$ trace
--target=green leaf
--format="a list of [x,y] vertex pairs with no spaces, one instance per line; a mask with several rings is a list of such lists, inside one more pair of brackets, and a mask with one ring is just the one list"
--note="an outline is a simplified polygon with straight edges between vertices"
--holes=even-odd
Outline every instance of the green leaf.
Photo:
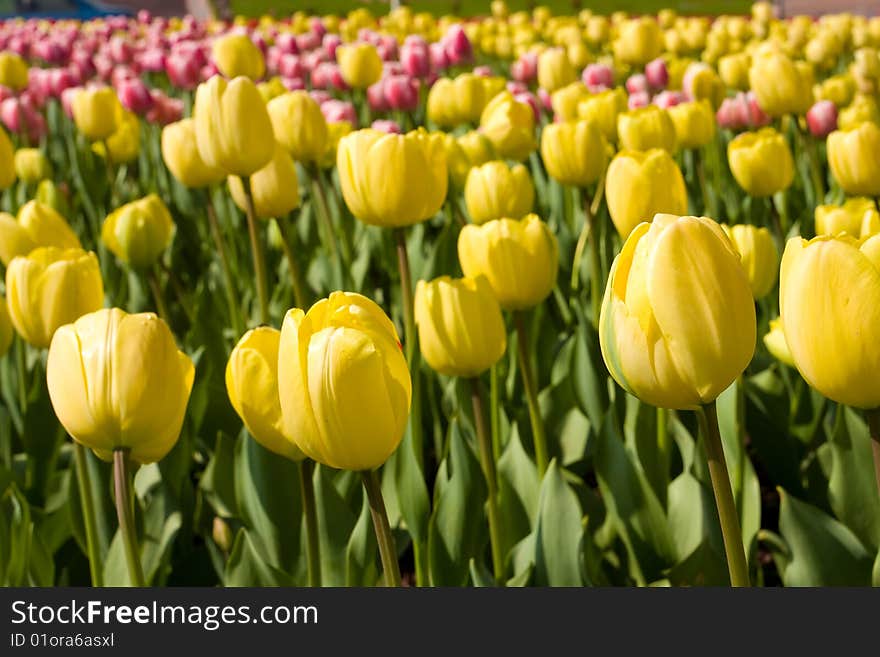
[[608,376],[599,348],[598,335],[590,322],[583,317],[579,317],[571,363],[570,376],[578,406],[589,420],[591,425],[596,428],[601,427],[605,412],[609,405],[608,388],[607,382]]
[[532,531],[537,513],[540,488],[540,480],[538,476],[536,466],[523,448],[519,435],[518,426],[514,424],[507,445],[498,463],[499,495],[499,509],[502,525],[502,551],[505,556],[513,546]]
[[723,551],[720,555],[716,548],[708,542],[700,542],[696,549],[684,559],[671,568],[668,574],[668,579],[671,585],[676,586],[729,586],[729,576]]
[[469,569],[472,581],[475,587],[482,588],[490,588],[496,586],[492,575],[482,562],[478,563],[475,558],[471,558],[469,562]]
[[781,573],[785,586],[868,586],[871,582],[871,572],[874,559],[865,549],[853,532],[844,525],[814,506],[799,500],[779,488],[781,501],[779,521],[780,531],[790,550],[791,560]]
[[354,528],[349,538],[346,550],[346,586],[363,586],[372,585],[377,579],[378,575],[377,566],[377,545],[368,502],[364,494],[361,512]]
[[579,586],[583,584],[582,571],[581,539],[584,531],[582,523],[583,515],[578,498],[563,478],[555,458],[545,473],[540,492],[539,507],[535,531],[535,583],[539,586]]
[[226,518],[236,517],[235,476],[235,440],[224,432],[218,432],[213,453],[200,480],[200,488],[217,515]]
[[320,543],[322,578],[323,586],[345,586],[348,567],[348,543],[359,518],[351,509],[334,484],[334,477],[340,474],[323,465],[319,465],[315,467],[314,482]]
[[280,570],[273,567],[264,560],[255,547],[249,531],[241,528],[236,538],[226,566],[224,577],[224,585],[230,587],[243,587],[258,586],[262,587],[289,586],[295,585],[292,578]]
[[670,531],[678,561],[683,561],[704,543],[724,560],[724,549],[718,515],[713,494],[709,487],[688,472],[684,472],[671,483],[668,494],[668,519]]
[[430,505],[427,487],[424,476],[416,458],[411,433],[408,428],[405,436],[399,447],[389,460],[385,467],[389,469],[394,481],[398,507],[407,529],[415,542],[422,542],[427,539]]

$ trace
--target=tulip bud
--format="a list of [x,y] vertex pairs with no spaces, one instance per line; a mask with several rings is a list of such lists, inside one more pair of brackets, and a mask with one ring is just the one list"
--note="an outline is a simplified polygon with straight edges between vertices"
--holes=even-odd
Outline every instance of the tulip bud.
[[787,343],[780,318],[770,320],[769,325],[770,330],[764,335],[763,340],[766,347],[772,356],[784,364],[794,368],[796,367]]
[[630,95],[638,93],[647,93],[649,90],[649,86],[646,75],[639,73],[631,75],[626,81],[625,88]]
[[194,379],[194,367],[190,358],[177,349],[172,333],[165,322],[152,313],[128,314],[117,308],[99,310],[81,317],[74,323],[63,326],[56,332],[49,350],[47,365],[47,379],[50,398],[56,415],[73,439],[92,450],[104,460],[110,460],[115,449],[129,449],[129,458],[138,463],[152,463],[164,457],[177,442]]
[[19,55],[12,52],[0,52],[0,84],[15,91],[19,91],[25,89],[28,85],[28,66],[24,59]]
[[441,40],[446,55],[450,64],[455,65],[469,63],[473,58],[473,50],[472,45],[466,33],[460,24],[453,24]]
[[139,78],[134,78],[123,81],[118,87],[117,92],[122,106],[136,114],[146,114],[153,106],[154,100],[147,85]]
[[276,138],[291,154],[295,160],[308,164],[317,161],[325,152],[327,141],[327,123],[317,102],[316,103],[306,91],[293,91],[271,100],[267,107]]
[[122,206],[108,215],[102,226],[101,239],[112,253],[123,262],[134,268],[145,269],[153,266],[171,242],[175,229],[173,220],[166,206],[156,194],[151,194],[145,197]]
[[10,318],[7,308],[6,298],[0,297],[0,359],[8,352],[11,345],[14,334],[14,330]]
[[825,138],[832,132],[837,129],[837,109],[833,102],[829,100],[820,100],[813,105],[808,111],[806,115],[807,125],[812,135],[818,138]]
[[222,169],[231,175],[249,176],[265,166],[272,158],[276,144],[270,118],[266,106],[252,81],[244,77],[238,77],[229,82],[216,75],[198,88],[195,99],[194,116],[198,150],[202,159],[209,167]]
[[551,48],[544,51],[538,56],[537,75],[539,85],[551,93],[574,82],[577,78],[577,74],[564,48]]
[[328,123],[328,137],[325,151],[319,162],[320,166],[325,169],[331,169],[337,164],[338,144],[342,138],[352,132],[352,124],[346,121],[340,121],[342,122]]
[[21,207],[16,218],[6,213],[0,213],[0,260],[6,266],[17,256],[25,256],[37,247],[43,246],[63,249],[82,248],[79,240],[65,219],[51,207],[39,201],[30,201]]
[[418,107],[419,99],[418,85],[416,80],[407,76],[397,75],[392,75],[386,79],[383,89],[385,97],[390,109],[400,111],[409,112],[413,111]]
[[580,121],[549,124],[543,129],[541,141],[541,154],[548,174],[562,184],[580,187],[585,187],[598,181],[608,162],[608,145],[597,125],[591,121],[579,120]]
[[466,122],[477,122],[489,100],[503,88],[503,80],[499,78],[484,79],[471,73],[464,73],[454,79],[442,78],[436,81],[428,93],[426,110],[429,120],[441,127],[450,128]]
[[529,105],[518,101],[506,90],[497,95],[487,104],[480,117],[480,129],[492,143],[497,153],[504,158],[520,161],[526,159],[535,147],[534,127],[535,123],[534,113]]
[[117,129],[117,118],[119,114],[119,101],[113,89],[109,87],[101,87],[93,89],[84,88],[77,91],[72,99],[73,118],[79,131],[88,139],[92,141],[104,140],[111,136]]
[[636,66],[640,66],[645,64],[658,56],[663,48],[663,37],[659,26],[652,17],[643,17],[638,19],[629,20],[620,26],[618,38],[613,42],[615,57],[625,63]]
[[305,457],[292,439],[285,435],[278,392],[278,356],[281,333],[272,327],[261,326],[246,333],[235,346],[228,360],[225,375],[227,393],[233,407],[254,439],[266,449],[294,461],[300,461]]
[[538,55],[533,52],[527,52],[520,56],[516,61],[511,64],[511,77],[515,80],[527,84],[533,83],[537,79],[538,63]]
[[826,205],[817,206],[814,213],[815,221],[815,231],[817,235],[837,235],[844,232],[858,239],[865,239],[880,232],[880,216],[873,200],[869,198],[862,197],[846,199],[842,206]]
[[880,344],[876,339],[876,328],[880,319],[880,240],[876,235],[861,243],[847,235],[836,236],[820,236],[808,241],[799,237],[791,238],[786,245],[780,272],[780,314],[786,340],[797,369],[811,386],[833,401],[859,408],[873,409],[880,406],[880,390],[876,385],[876,374],[880,365]]
[[763,111],[773,118],[787,114],[804,114],[812,103],[812,81],[782,52],[770,52],[755,56],[749,71],[749,81],[751,89],[755,92],[758,103]]
[[163,127],[161,138],[161,148],[164,161],[169,170],[180,183],[189,188],[199,188],[218,183],[227,176],[222,169],[208,167],[201,158],[197,145],[196,138],[195,123],[193,119],[187,118]]
[[394,326],[379,306],[359,293],[333,292],[328,298],[320,300],[306,312],[300,309],[289,310],[282,325],[278,357],[278,389],[283,421],[283,435],[291,436],[303,453],[318,462],[331,467],[350,470],[370,470],[384,463],[401,441],[408,421],[411,398],[411,378]]
[[789,187],[794,179],[794,162],[785,138],[772,128],[764,128],[756,132],[741,133],[728,144],[728,158],[731,171],[738,184],[752,197],[763,197],[770,196]]
[[172,51],[167,57],[165,63],[165,71],[172,85],[178,88],[187,90],[195,88],[199,81],[200,66],[198,60],[179,52]]
[[265,64],[262,52],[245,34],[227,34],[214,41],[212,48],[212,58],[220,73],[228,78],[243,76],[255,80],[262,78],[265,72]]
[[[408,226],[428,219],[438,212],[446,197],[448,182],[448,173],[442,137],[428,134],[422,128],[403,135],[386,134],[370,129],[363,129],[341,138],[338,145],[337,166],[344,201],[355,217],[368,224],[393,227]],[[388,185],[387,180],[393,180],[395,185]]]
[[4,130],[0,127],[0,190],[4,190],[12,185],[15,180],[16,174],[14,163],[14,146]]
[[593,92],[603,91],[614,87],[614,73],[612,68],[605,64],[590,64],[584,68],[581,78],[584,84]]
[[694,101],[678,104],[669,108],[668,113],[675,127],[676,139],[679,146],[688,149],[699,148],[708,144],[714,139],[716,127],[715,115],[709,102],[704,100],[702,101]]
[[353,88],[365,89],[380,79],[382,74],[382,61],[375,47],[368,43],[354,43],[338,47],[336,53],[342,77],[347,85]]
[[55,185],[51,179],[45,179],[39,182],[34,200],[49,206],[59,214],[63,216],[69,213],[70,209],[68,200],[69,196],[69,192],[67,186],[63,183],[61,187]]
[[534,187],[527,168],[520,163],[510,167],[504,162],[496,160],[469,169],[464,190],[465,202],[471,221],[477,224],[504,217],[518,219],[531,212],[534,202]]
[[643,108],[621,113],[618,117],[617,133],[622,149],[644,151],[654,148],[661,148],[671,153],[676,150],[676,137],[675,128],[668,112],[655,106],[648,106]]
[[20,148],[15,152],[14,159],[14,166],[17,177],[24,182],[32,184],[37,183],[46,178],[50,178],[52,174],[52,169],[51,164],[43,152],[37,148]]
[[834,131],[827,137],[827,157],[832,174],[845,192],[852,195],[880,196],[880,127],[871,122],[864,122],[851,129]]
[[669,81],[669,74],[666,62],[663,58],[658,57],[645,65],[645,77],[648,84],[652,89],[657,90],[665,89]]
[[756,316],[749,283],[737,252],[718,224],[704,217],[681,217],[658,213],[650,224],[642,223],[632,231],[613,263],[601,310],[599,331],[602,354],[611,375],[625,390],[647,403],[664,408],[687,409],[711,402],[741,374],[752,358],[756,341]]
[[405,40],[400,52],[400,61],[406,73],[412,77],[421,78],[425,78],[430,74],[431,66],[431,62],[429,48],[427,42],[421,37],[417,35],[408,35]]
[[485,135],[476,130],[472,130],[457,138],[456,140],[464,152],[467,157],[470,167],[479,166],[487,162],[496,158],[492,144]]
[[627,97],[624,91],[619,89],[604,91],[585,98],[578,103],[578,114],[580,118],[594,121],[599,127],[606,139],[610,142],[616,144],[618,140],[617,124],[619,114],[627,109]]
[[586,86],[580,82],[574,82],[553,92],[551,96],[551,104],[554,114],[555,121],[569,121],[578,118],[578,108],[580,101],[589,96],[589,92]]
[[[253,195],[254,211],[258,218],[284,217],[299,205],[299,196],[297,176],[294,161],[282,144],[278,143],[273,157],[268,164],[250,177],[251,192]],[[231,175],[228,180],[229,188],[233,199],[240,209],[246,211],[246,198],[242,180]]]
[[121,164],[130,162],[138,157],[140,150],[140,121],[135,113],[125,110],[120,104],[117,109],[116,130],[105,141],[92,144],[92,150],[100,156],[108,159],[112,164]]
[[556,283],[558,268],[558,244],[549,226],[532,213],[520,220],[508,219],[496,219],[481,225],[467,225],[460,232],[458,242],[458,258],[465,276],[472,278],[485,276],[495,296],[502,308],[509,310],[521,310],[537,306],[551,293]]
[[744,91],[749,90],[749,70],[751,63],[751,56],[746,53],[736,53],[722,56],[718,62],[718,68],[719,76],[726,87],[737,90]]
[[446,376],[475,377],[490,368],[501,358],[506,348],[506,331],[500,307],[485,277],[456,279],[444,275],[429,282],[422,280],[418,281],[415,294],[415,321],[418,328],[420,350],[426,361],[432,369]]
[[222,517],[215,516],[212,523],[212,538],[221,551],[227,554],[231,551],[234,544],[234,537],[231,529],[228,523]]
[[653,149],[647,152],[633,151],[622,151],[616,155],[608,167],[605,183],[605,193],[611,218],[621,237],[625,239],[639,223],[650,221],[657,213],[682,213],[687,211],[687,192],[684,179],[677,165],[667,151],[660,149]]
[[752,225],[741,224],[732,226],[721,225],[741,257],[742,264],[747,274],[752,292],[755,299],[760,299],[768,294],[776,281],[779,263],[779,256],[772,236],[767,228],[758,228]]
[[100,308],[103,304],[104,290],[97,258],[94,253],[75,248],[71,249],[61,249],[53,247],[40,247],[32,251],[26,256],[18,256],[9,263],[6,274],[6,286],[7,302],[10,318],[17,332],[28,342],[38,348],[48,347],[53,335],[58,328]]

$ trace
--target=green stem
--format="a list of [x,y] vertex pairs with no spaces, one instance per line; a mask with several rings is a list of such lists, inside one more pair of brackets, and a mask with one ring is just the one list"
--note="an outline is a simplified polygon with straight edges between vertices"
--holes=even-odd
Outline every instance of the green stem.
[[746,587],[750,585],[747,565],[737,509],[734,500],[725,460],[718,422],[715,400],[704,405],[698,413],[698,418],[702,428],[711,480],[717,507],[727,559],[731,585],[735,587]]
[[103,571],[97,535],[97,522],[89,472],[88,468],[86,448],[79,443],[74,441],[75,466],[82,513],[83,517],[92,586],[97,587],[103,586]]
[[28,403],[27,400],[28,389],[27,380],[26,354],[27,345],[25,339],[19,335],[16,351],[16,363],[18,378],[18,386],[19,404],[22,415],[26,412]]
[[533,437],[536,461],[539,477],[542,478],[547,469],[549,462],[546,435],[538,401],[536,386],[529,359],[527,335],[522,311],[515,311],[513,315],[517,339],[518,360],[522,379],[526,394]]
[[360,473],[367,496],[384,572],[385,585],[391,587],[400,587],[401,581],[396,546],[389,523],[378,477],[375,470],[365,470]]
[[232,326],[236,336],[240,336],[243,332],[243,325],[240,306],[237,298],[235,285],[230,266],[228,254],[216,212],[210,192],[206,190],[205,195],[205,202],[210,230],[219,258],[224,281],[224,285]]
[[281,237],[283,251],[288,264],[294,297],[294,301],[297,307],[304,310],[308,309],[308,298],[306,294],[301,270],[294,255],[291,239],[295,236],[295,231],[288,231],[282,220],[276,218],[276,224],[278,227]]
[[314,462],[307,458],[300,462],[300,474],[301,494],[306,528],[308,573],[309,586],[320,587],[322,582],[319,537],[317,521],[317,513],[313,480]]
[[671,449],[671,445],[669,427],[669,412],[667,408],[656,407],[656,433],[657,449],[660,460],[660,464],[664,482],[668,485],[668,480],[670,471]]
[[155,267],[151,267],[146,274],[159,317],[170,324],[170,317]]
[[875,472],[878,488],[880,492],[880,409],[871,409],[866,412],[870,432]]
[[128,464],[128,451],[124,449],[116,449],[113,453],[113,472],[115,499],[119,528],[123,540],[131,585],[138,587],[146,586],[140,558],[140,552],[137,540],[134,522],[133,503],[133,498],[131,494],[131,476]]
[[394,231],[401,284],[401,293],[403,310],[405,355],[413,378],[412,407],[410,418],[413,445],[420,468],[423,468],[423,440],[421,422],[421,388],[418,377],[418,361],[417,338],[414,316],[414,301],[413,284],[406,243],[406,233],[404,228],[396,228]]
[[500,392],[498,380],[497,363],[489,369],[490,385],[490,422],[492,442],[492,453],[496,463],[501,459],[500,397]]
[[595,210],[598,206],[597,201],[601,204],[601,196],[604,186],[600,180],[594,199],[590,198],[586,190],[583,190],[583,201],[584,223],[576,246],[572,270],[571,287],[574,292],[578,289],[580,269],[580,264],[587,241],[590,245],[590,260],[591,272],[590,276],[592,320],[594,327],[598,327],[602,296],[602,278],[599,249],[599,236],[596,230],[595,215]]
[[706,178],[703,154],[698,150],[693,150],[694,155],[696,174],[700,190],[702,205],[702,211],[704,215],[715,218],[717,215],[714,205],[710,200],[710,196]]
[[350,247],[344,229],[341,233],[344,253],[340,253],[340,248],[337,242],[338,237],[330,214],[321,172],[316,165],[312,170],[311,176],[312,188],[312,197],[317,206],[317,213],[324,228],[324,237],[325,247],[330,251],[336,279],[334,285],[339,288],[345,285],[345,272],[350,270],[350,257]]
[[250,177],[244,177],[242,181],[245,194],[246,212],[254,266],[254,271],[260,308],[260,323],[265,325],[269,323],[269,309],[266,268],[262,245],[256,220]]
[[479,379],[475,377],[470,379],[472,404],[481,464],[488,491],[487,508],[491,550],[495,583],[499,585],[503,585],[504,573],[504,564],[501,543],[501,522],[498,507],[498,484],[492,447],[486,426],[483,397]]

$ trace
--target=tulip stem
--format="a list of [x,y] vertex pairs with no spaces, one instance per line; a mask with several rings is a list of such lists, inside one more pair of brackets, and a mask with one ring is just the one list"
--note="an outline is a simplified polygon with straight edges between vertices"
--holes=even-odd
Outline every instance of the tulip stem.
[[479,379],[475,377],[470,379],[471,391],[471,399],[481,464],[488,491],[487,498],[487,509],[494,577],[496,585],[503,585],[504,571],[504,565],[501,542],[501,520],[498,507],[498,487],[494,456],[486,425],[483,395]]
[[308,570],[308,577],[309,585],[313,587],[320,587],[322,582],[319,537],[317,522],[317,514],[313,480],[314,462],[307,458],[300,462],[300,474],[301,492],[306,529]]
[[170,317],[167,306],[164,299],[160,282],[155,267],[151,267],[147,272],[147,278],[154,300],[159,317],[170,324]]
[[339,232],[340,245],[337,245],[337,234],[331,218],[327,198],[327,192],[320,168],[316,165],[312,168],[311,175],[313,197],[318,207],[318,213],[325,228],[327,245],[335,262],[338,272],[338,285],[344,285],[344,271],[350,271],[352,249],[345,229]]
[[28,392],[26,358],[26,351],[27,347],[25,339],[19,335],[16,348],[16,366],[18,377],[18,389],[19,403],[21,414],[24,415],[27,409],[28,401]]
[[79,443],[74,441],[73,445],[74,449],[77,481],[85,532],[87,549],[92,586],[97,587],[103,586],[103,573],[97,535],[97,522],[88,467],[86,448]]
[[871,409],[866,412],[870,432],[876,479],[877,479],[878,491],[880,491],[880,409]]
[[418,375],[418,361],[417,338],[414,316],[414,299],[412,279],[407,249],[405,228],[395,228],[394,233],[396,240],[399,271],[401,282],[401,291],[404,320],[404,336],[405,354],[413,380],[413,384],[410,423],[414,449],[420,468],[423,468],[423,440],[421,420],[421,387]]
[[710,201],[710,196],[706,178],[703,151],[696,149],[694,151],[695,168],[701,196],[701,209],[704,215],[713,218],[717,216],[717,211],[713,202]]
[[[579,283],[580,264],[587,241],[590,243],[590,254],[591,276],[590,274],[592,319],[594,327],[598,326],[601,303],[601,271],[600,264],[598,234],[595,230],[595,225],[593,207],[593,201],[584,189],[583,199],[584,223],[576,246],[572,270],[571,287],[573,292],[578,289]],[[602,187],[601,182],[596,194],[597,198],[601,193]]]
[[500,413],[500,392],[498,379],[497,362],[489,369],[490,385],[490,421],[492,444],[492,452],[496,463],[501,459]]
[[401,583],[401,578],[397,556],[396,544],[393,537],[387,515],[384,501],[378,476],[375,470],[365,470],[360,473],[367,496],[384,572],[385,585],[391,587],[399,587]]
[[526,393],[534,444],[536,461],[539,477],[543,478],[549,463],[546,435],[538,401],[536,385],[531,368],[528,351],[528,339],[522,311],[515,311],[513,316],[517,338],[517,346],[519,365],[524,388]]
[[224,279],[224,285],[233,329],[236,336],[242,335],[243,329],[240,308],[237,298],[227,250],[210,192],[206,191],[205,196],[205,206],[211,233],[217,250]]
[[254,271],[260,308],[260,324],[269,324],[269,309],[266,268],[262,245],[257,225],[250,177],[244,177],[242,181],[245,195],[246,212],[254,266]]
[[276,224],[278,227],[281,238],[283,251],[288,264],[295,305],[299,308],[305,310],[309,305],[306,294],[301,271],[294,255],[291,239],[295,236],[295,231],[288,231],[282,220],[276,218]]
[[134,521],[134,502],[131,492],[131,474],[128,465],[128,449],[115,449],[113,453],[113,471],[115,498],[115,503],[120,531],[124,545],[129,574],[130,585],[138,587],[146,586],[145,580],[142,568]]
[[748,569],[738,515],[723,451],[715,401],[705,404],[697,414],[703,434],[711,480],[720,522],[727,560],[731,585],[735,587],[750,587]]

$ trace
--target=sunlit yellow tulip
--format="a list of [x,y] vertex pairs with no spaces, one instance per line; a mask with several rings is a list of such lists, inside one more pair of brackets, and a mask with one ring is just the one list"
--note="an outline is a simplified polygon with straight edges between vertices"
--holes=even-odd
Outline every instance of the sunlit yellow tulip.
[[827,153],[829,165],[833,176],[847,194],[873,196],[880,196],[880,127],[871,122],[865,122],[849,130],[840,130],[832,132],[827,139]]
[[5,130],[0,126],[0,190],[4,190],[12,185],[16,177],[16,173],[14,163],[14,147]]
[[486,106],[480,117],[480,129],[492,143],[499,156],[513,160],[522,161],[534,150],[536,145],[534,133],[535,121],[533,110],[525,103],[517,101],[509,91],[504,91],[495,96]]
[[804,114],[812,103],[812,80],[786,55],[777,51],[758,53],[753,59],[749,74],[750,87],[755,93],[759,105],[770,117],[777,117],[786,114]]
[[116,130],[106,140],[94,143],[91,148],[100,156],[108,159],[113,164],[124,164],[134,161],[138,157],[140,150],[140,120],[136,114],[125,109],[119,104],[117,112]]
[[627,96],[621,87],[589,96],[579,101],[577,111],[580,118],[594,121],[598,126],[607,140],[616,144],[618,140],[617,123],[619,114],[627,110]]
[[17,177],[24,182],[32,184],[37,183],[46,178],[52,177],[52,169],[51,164],[46,156],[40,149],[34,148],[21,148],[15,151],[14,160],[14,166]]
[[183,185],[190,188],[199,188],[218,183],[227,177],[222,169],[210,167],[202,160],[196,143],[195,123],[192,119],[186,118],[163,127],[161,138],[161,148],[164,162],[174,177]]
[[622,149],[644,151],[654,148],[661,148],[671,153],[676,151],[676,134],[674,125],[667,111],[654,105],[650,105],[646,107],[621,113],[618,117],[618,137]]
[[132,267],[145,269],[153,266],[171,242],[175,229],[174,222],[168,209],[158,195],[151,194],[143,198],[126,204],[109,214],[102,225],[101,238],[109,250],[119,259]]
[[791,367],[796,367],[788,346],[780,318],[777,318],[769,321],[769,326],[770,330],[763,336],[763,341],[770,354],[781,362]]
[[784,137],[774,129],[768,127],[755,132],[748,132],[738,135],[728,145],[728,158],[731,171],[738,184],[752,197],[763,197],[770,196],[789,187],[794,180],[794,162],[788,145]]
[[265,72],[265,65],[263,55],[259,48],[255,45],[247,35],[230,33],[215,40],[212,46],[212,55],[214,62],[221,74],[228,78],[243,76],[255,80],[262,78]]
[[[299,206],[299,194],[297,176],[294,161],[284,146],[278,143],[273,157],[268,164],[251,176],[250,183],[256,217],[262,218],[283,217]],[[246,199],[244,187],[240,178],[231,175],[228,180],[229,190],[237,206],[246,212]]]
[[327,147],[328,131],[327,124],[317,102],[304,90],[285,93],[270,101],[267,107],[276,138],[290,153],[293,159],[307,164],[315,162],[322,157]]
[[118,127],[117,122],[120,115],[120,104],[115,91],[109,87],[100,87],[95,89],[85,88],[81,89],[74,94],[72,102],[73,117],[78,130],[88,139],[92,141],[104,140],[111,136]]
[[39,246],[51,246],[64,249],[81,247],[79,240],[65,219],[50,206],[36,200],[30,201],[20,208],[17,217],[4,213],[0,213],[0,261],[7,266],[14,257],[27,254]]
[[676,139],[679,147],[688,149],[699,148],[708,144],[714,139],[716,128],[716,117],[711,105],[707,100],[682,103],[671,107],[667,111],[675,127]]
[[335,52],[343,79],[352,88],[365,89],[380,79],[382,74],[382,61],[375,47],[368,43],[360,42],[339,46]]
[[19,55],[13,52],[8,51],[4,51],[0,53],[0,84],[14,91],[19,91],[25,89],[28,85],[28,66],[25,60]]
[[551,93],[577,80],[577,74],[564,48],[551,48],[546,50],[539,55],[537,72],[539,85],[546,90]]
[[752,292],[755,299],[763,298],[770,292],[777,278],[779,263],[779,255],[771,234],[768,229],[745,224],[740,224],[732,226],[721,225],[741,257],[742,264],[747,274]]
[[14,335],[14,331],[7,308],[6,298],[0,297],[0,359],[8,352]]
[[642,65],[658,56],[663,48],[663,33],[654,18],[645,16],[637,19],[629,20],[620,26],[619,33],[613,44],[615,56],[620,60],[628,64],[637,66]]
[[481,224],[490,220],[506,217],[519,219],[532,210],[534,202],[534,187],[528,169],[520,163],[510,167],[504,161],[489,161],[481,166],[471,168],[467,176],[464,191],[465,203],[471,219],[474,223]]
[[541,155],[549,175],[563,184],[581,187],[585,187],[598,181],[607,166],[608,156],[607,151],[608,145],[597,125],[591,121],[579,120],[579,121],[554,123],[546,126],[542,132],[541,145]]

